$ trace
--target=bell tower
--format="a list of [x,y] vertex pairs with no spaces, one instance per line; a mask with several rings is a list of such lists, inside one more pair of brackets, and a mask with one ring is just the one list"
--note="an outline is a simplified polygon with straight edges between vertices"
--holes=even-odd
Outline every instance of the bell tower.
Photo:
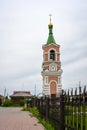
[[59,95],[60,94],[62,89],[61,78],[62,72],[60,58],[60,45],[56,44],[53,34],[53,25],[51,21],[51,14],[50,17],[50,22],[48,26],[49,31],[48,40],[47,38],[47,43],[42,46],[43,52],[43,57],[42,70],[41,75],[42,73],[43,83],[43,94],[51,97],[55,97]]

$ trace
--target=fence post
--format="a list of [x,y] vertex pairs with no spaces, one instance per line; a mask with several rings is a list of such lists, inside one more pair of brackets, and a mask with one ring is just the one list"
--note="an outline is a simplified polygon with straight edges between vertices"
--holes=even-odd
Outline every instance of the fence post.
[[39,110],[40,112],[40,100],[41,99],[37,98],[37,107]]
[[49,114],[49,97],[46,97],[46,119],[48,122]]
[[42,119],[43,117],[43,97],[41,97],[40,102],[40,112]]
[[35,108],[36,104],[36,97],[34,97],[34,103],[33,105]]
[[64,101],[64,97],[65,99],[64,94],[62,90],[62,94],[60,96],[60,130],[65,130],[65,117],[64,106],[65,108]]
[[[86,90],[86,86],[84,86],[83,93],[83,130],[86,130],[87,126],[87,122],[86,124],[87,121],[86,114],[86,103],[87,99]],[[85,122],[85,123],[84,124],[84,122]]]

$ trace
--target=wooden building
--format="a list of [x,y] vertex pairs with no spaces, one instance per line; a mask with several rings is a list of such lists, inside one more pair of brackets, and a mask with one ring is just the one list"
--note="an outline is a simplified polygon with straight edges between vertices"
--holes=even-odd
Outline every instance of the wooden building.
[[30,91],[14,91],[12,95],[10,97],[14,105],[19,105],[20,104],[20,100],[25,100],[33,96],[31,95]]

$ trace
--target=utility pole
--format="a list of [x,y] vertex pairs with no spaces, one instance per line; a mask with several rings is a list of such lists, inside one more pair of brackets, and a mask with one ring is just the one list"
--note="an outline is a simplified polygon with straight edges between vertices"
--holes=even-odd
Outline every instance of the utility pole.
[[4,90],[4,101],[5,103],[6,93],[6,87]]
[[36,95],[36,83],[35,85],[35,97]]

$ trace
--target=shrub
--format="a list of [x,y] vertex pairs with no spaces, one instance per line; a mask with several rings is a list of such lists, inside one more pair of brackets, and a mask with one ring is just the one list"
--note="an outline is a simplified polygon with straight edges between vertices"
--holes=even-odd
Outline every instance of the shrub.
[[25,99],[21,99],[20,102],[20,106],[24,106],[25,101],[23,100]]
[[12,100],[10,99],[5,99],[5,103],[4,101],[3,106],[8,107],[13,105]]

